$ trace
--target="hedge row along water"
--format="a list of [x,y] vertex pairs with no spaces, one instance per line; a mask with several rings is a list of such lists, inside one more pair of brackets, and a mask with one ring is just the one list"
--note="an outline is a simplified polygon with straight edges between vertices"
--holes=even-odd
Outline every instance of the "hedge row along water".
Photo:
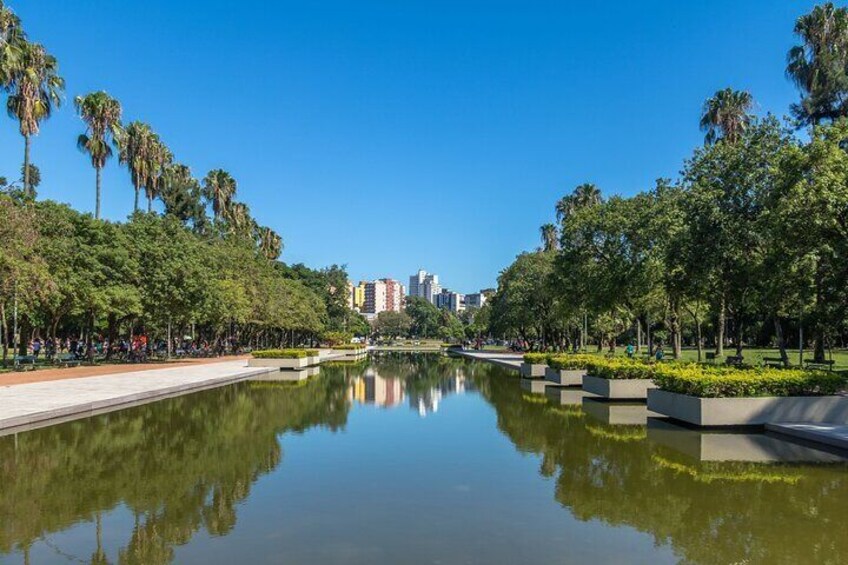
[[310,357],[314,357],[319,355],[319,351],[310,349],[272,349],[251,352],[253,357],[259,359],[298,359]]
[[589,375],[611,380],[632,379],[652,379],[661,390],[699,397],[718,397],[813,396],[834,394],[848,388],[848,378],[836,373],[790,369],[768,368],[742,368],[702,365],[691,363],[653,363],[623,358],[613,358],[609,359],[591,355],[571,355],[532,353],[524,356],[525,363],[544,364],[558,370],[574,370],[585,369]]

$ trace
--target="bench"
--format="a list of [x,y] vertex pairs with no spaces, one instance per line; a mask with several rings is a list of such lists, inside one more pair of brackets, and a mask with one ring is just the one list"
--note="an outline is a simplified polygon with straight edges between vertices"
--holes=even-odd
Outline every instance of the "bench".
[[715,363],[715,362],[717,358],[717,354],[714,352],[706,352],[705,355],[705,360],[710,363]]
[[765,367],[776,367],[780,368],[785,367],[785,365],[782,358],[778,357],[763,357],[762,362]]
[[831,360],[821,361],[817,361],[810,359],[804,359],[804,368],[810,370],[822,370],[833,371],[835,361]]
[[56,364],[65,367],[80,366],[81,362],[75,355],[68,353],[59,355],[56,359]]
[[740,366],[743,364],[744,356],[727,356],[725,360],[725,364],[731,366]]
[[36,361],[36,357],[28,355],[24,356],[16,355],[14,358],[14,364],[15,370],[22,370],[35,369]]

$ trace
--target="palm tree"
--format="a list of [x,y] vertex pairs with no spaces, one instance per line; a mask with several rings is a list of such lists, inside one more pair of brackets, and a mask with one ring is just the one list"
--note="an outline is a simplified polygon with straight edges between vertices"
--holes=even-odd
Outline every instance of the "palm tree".
[[231,233],[246,235],[254,233],[255,222],[251,216],[247,205],[239,202],[231,202],[225,218],[229,225]]
[[135,192],[134,207],[134,213],[138,211],[139,194],[142,187],[146,187],[151,174],[150,169],[151,157],[156,137],[149,125],[135,120],[127,126],[119,136],[114,139],[119,151],[119,162],[127,166],[130,172]]
[[20,20],[14,12],[3,4],[2,0],[0,0],[0,84],[4,87],[8,87],[12,75],[12,71],[19,58],[19,54],[21,46],[25,41],[26,37],[21,26]]
[[557,220],[561,223],[569,216],[579,209],[600,204],[602,201],[601,191],[593,183],[584,183],[575,188],[572,194],[562,197],[557,203],[555,208]]
[[551,223],[548,223],[541,226],[540,231],[543,244],[543,248],[545,252],[556,250],[558,246],[558,238],[557,229],[555,225]]
[[731,143],[735,143],[741,136],[751,123],[751,114],[749,113],[753,106],[753,97],[746,91],[737,91],[730,88],[726,88],[717,92],[704,103],[703,112],[700,121],[700,129],[706,132],[705,143],[712,144],[720,139],[724,139]]
[[848,115],[848,9],[835,7],[831,1],[815,7],[810,13],[799,17],[793,31],[802,39],[802,44],[795,46],[788,51],[786,74],[796,85],[802,93],[801,103],[792,105],[792,112],[804,123],[817,124],[824,120],[834,120],[841,116]]
[[77,141],[77,145],[81,151],[88,153],[96,173],[96,195],[95,218],[100,219],[101,197],[101,172],[107,161],[112,155],[112,150],[106,138],[111,137],[113,141],[120,136],[120,121],[122,110],[120,103],[105,92],[101,91],[81,96],[77,96],[74,101],[75,106],[80,116],[87,126],[87,132],[80,135]]
[[269,260],[276,260],[281,254],[283,245],[282,238],[275,231],[268,227],[261,227],[257,226],[255,237],[257,241],[260,253]]
[[147,209],[148,213],[152,212],[152,201],[162,193],[165,187],[166,178],[165,174],[168,168],[173,162],[173,155],[155,133],[151,142],[148,167],[149,173],[145,187],[145,191],[148,203]]
[[54,107],[61,105],[61,95],[64,88],[64,79],[58,75],[58,64],[55,58],[47,52],[41,44],[22,42],[8,78],[8,84],[11,91],[7,101],[8,114],[19,121],[21,134],[25,140],[24,163],[24,191],[28,194],[32,193],[29,181],[30,137],[39,133],[39,123],[50,116]]
[[213,209],[215,219],[220,220],[229,214],[229,209],[237,190],[237,184],[234,178],[226,171],[222,169],[217,169],[209,172],[203,182],[203,196],[211,205]]

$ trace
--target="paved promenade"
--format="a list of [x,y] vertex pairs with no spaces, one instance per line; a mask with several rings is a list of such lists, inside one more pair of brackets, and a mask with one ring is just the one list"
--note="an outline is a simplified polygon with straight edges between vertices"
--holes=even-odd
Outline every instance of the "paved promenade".
[[519,370],[523,360],[523,355],[519,354],[500,352],[470,351],[455,351],[456,354],[471,359],[485,361],[508,369]]
[[119,409],[136,404],[210,388],[227,385],[269,372],[268,368],[248,368],[244,359],[203,364],[190,364],[181,366],[86,377],[11,385],[0,387],[0,434],[6,434],[21,428],[37,427]]

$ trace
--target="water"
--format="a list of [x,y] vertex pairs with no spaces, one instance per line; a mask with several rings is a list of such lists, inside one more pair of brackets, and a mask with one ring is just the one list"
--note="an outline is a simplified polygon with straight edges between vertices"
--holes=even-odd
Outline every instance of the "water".
[[486,563],[848,563],[848,466],[837,455],[760,434],[703,434],[648,418],[644,406],[594,403],[575,391],[549,390],[543,396],[523,390],[514,374],[485,364],[433,356],[406,354],[382,357],[354,367],[323,367],[320,376],[304,384],[244,383],[52,427],[0,438],[0,563],[46,563]]

